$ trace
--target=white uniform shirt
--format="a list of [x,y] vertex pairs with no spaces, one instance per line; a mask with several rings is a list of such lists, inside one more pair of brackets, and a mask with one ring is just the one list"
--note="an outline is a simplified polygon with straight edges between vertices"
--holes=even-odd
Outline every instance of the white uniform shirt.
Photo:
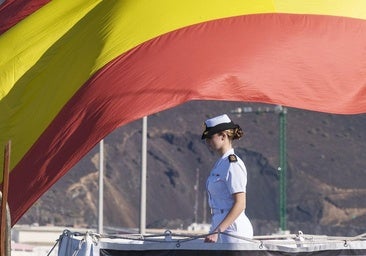
[[[229,156],[235,153],[233,148],[227,152],[217,161],[208,178],[206,184],[209,200],[209,205],[213,212],[211,231],[212,231],[220,224],[234,204],[234,200],[232,194],[242,192],[246,193],[247,175],[246,168],[243,161],[236,155],[236,161],[229,161]],[[240,236],[244,236],[250,238],[253,236],[253,231],[251,223],[245,214],[244,211],[227,230],[221,232],[230,233]],[[223,238],[222,242],[243,242],[236,239],[236,240],[229,237]]]
[[209,197],[209,204],[212,209],[223,209],[228,210],[232,207],[234,202],[232,194],[240,192],[246,192],[247,176],[247,172],[244,164],[242,160],[238,157],[236,162],[230,162],[228,158],[229,155],[234,154],[234,150],[231,149],[220,158],[216,163],[214,167],[211,172],[206,184]]

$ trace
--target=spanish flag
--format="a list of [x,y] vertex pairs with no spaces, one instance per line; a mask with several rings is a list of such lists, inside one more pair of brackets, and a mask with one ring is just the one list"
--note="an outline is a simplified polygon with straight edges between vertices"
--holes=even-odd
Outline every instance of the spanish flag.
[[127,0],[4,0],[0,5],[0,141],[3,146],[8,140],[12,140],[12,151],[9,193],[9,204],[13,226],[33,203],[104,137],[118,127],[140,118],[178,105],[191,100],[222,100],[269,103],[317,111],[342,114],[366,113],[366,0]]

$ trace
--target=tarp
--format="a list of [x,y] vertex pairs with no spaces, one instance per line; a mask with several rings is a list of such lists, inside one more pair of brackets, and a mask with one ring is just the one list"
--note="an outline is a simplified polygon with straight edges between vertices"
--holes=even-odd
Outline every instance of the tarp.
[[13,226],[33,203],[73,166],[98,142],[116,128],[147,115],[170,108],[191,100],[223,100],[270,103],[317,111],[342,114],[366,113],[366,0],[275,0],[247,1],[227,0],[223,1],[189,0],[182,1],[160,0],[75,0],[71,1],[57,0],[9,0],[0,5],[0,141],[3,146],[8,140],[12,140],[11,169],[9,191],[9,202]]

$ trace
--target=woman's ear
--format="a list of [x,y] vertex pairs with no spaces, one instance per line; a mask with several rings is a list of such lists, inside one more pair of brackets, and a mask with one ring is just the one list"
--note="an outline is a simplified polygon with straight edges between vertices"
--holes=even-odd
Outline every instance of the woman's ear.
[[223,132],[219,135],[222,135],[222,140],[226,139],[224,138],[228,136],[227,135],[225,132]]

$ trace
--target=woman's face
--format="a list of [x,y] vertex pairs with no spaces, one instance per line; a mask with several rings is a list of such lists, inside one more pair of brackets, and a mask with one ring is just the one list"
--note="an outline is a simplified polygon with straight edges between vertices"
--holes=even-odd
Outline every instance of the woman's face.
[[217,133],[208,138],[206,138],[206,143],[211,150],[218,151],[222,148],[224,140],[223,138],[223,134],[221,133]]

